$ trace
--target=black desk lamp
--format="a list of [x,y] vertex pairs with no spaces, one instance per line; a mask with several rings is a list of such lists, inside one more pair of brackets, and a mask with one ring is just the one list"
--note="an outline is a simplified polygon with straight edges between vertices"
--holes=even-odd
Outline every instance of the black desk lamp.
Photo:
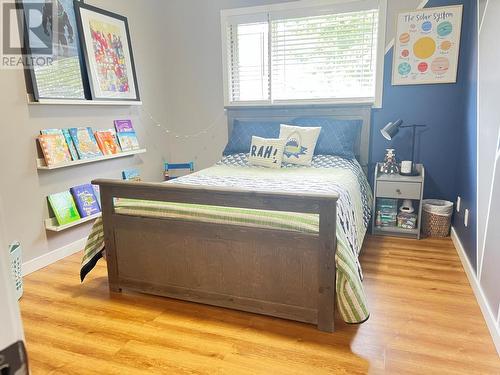
[[381,129],[381,134],[389,141],[393,139],[398,133],[400,129],[407,128],[413,128],[412,139],[412,145],[411,162],[412,164],[410,173],[406,173],[400,172],[401,175],[410,176],[418,176],[419,174],[415,166],[415,159],[414,161],[415,153],[415,146],[416,128],[422,127],[426,127],[426,125],[403,125],[403,120],[399,119],[394,122],[389,122],[386,126]]

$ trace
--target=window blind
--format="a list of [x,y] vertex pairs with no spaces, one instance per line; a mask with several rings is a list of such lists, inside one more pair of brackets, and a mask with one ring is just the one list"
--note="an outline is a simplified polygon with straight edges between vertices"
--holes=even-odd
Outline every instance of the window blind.
[[368,10],[349,13],[335,14],[271,21],[272,37],[272,96],[274,100],[372,98],[375,94],[375,83],[378,10]]
[[247,22],[244,17],[238,17],[237,21],[228,22],[226,31],[227,41],[227,51],[228,95],[230,103],[247,102],[263,102],[268,103],[294,101],[363,100],[363,101],[375,99],[378,22],[379,16],[378,7],[370,6],[362,9],[335,11],[309,9],[303,10],[298,9],[293,12],[275,13],[270,12],[259,16],[258,21],[252,16]]
[[270,96],[269,83],[269,29],[268,22],[258,22],[246,24],[233,24],[229,25],[228,36],[230,75],[230,94],[232,102],[245,101],[256,101],[269,100]]

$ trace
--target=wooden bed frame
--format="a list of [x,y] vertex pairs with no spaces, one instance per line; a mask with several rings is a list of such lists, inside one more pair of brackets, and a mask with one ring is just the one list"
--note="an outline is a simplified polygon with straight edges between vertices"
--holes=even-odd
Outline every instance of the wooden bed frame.
[[[334,327],[336,224],[336,195],[311,194],[299,196],[291,194],[265,193],[237,190],[177,186],[173,184],[137,183],[112,180],[97,180],[92,182],[100,186],[109,284],[111,291],[119,291],[123,288],[148,293],[317,324],[320,330],[332,332]],[[118,214],[114,211],[113,198],[127,198],[293,212],[319,214],[319,234],[307,234],[283,230],[264,229],[245,226],[197,222],[165,218],[151,218]]]
[[[100,185],[109,284],[110,290],[116,292],[126,289],[294,320],[314,324],[322,331],[333,332],[336,276],[335,267],[336,237],[336,203],[339,196],[320,194],[295,194],[247,191],[243,190],[184,186],[172,184],[127,182],[115,180],[96,180],[91,183]],[[286,230],[266,229],[239,225],[210,223],[169,218],[154,218],[117,214],[114,209],[114,198],[125,198],[304,213],[319,214],[319,234],[309,234]],[[362,166],[368,159],[369,109],[362,107],[362,114],[352,115],[352,107],[348,118],[362,118],[364,126],[358,149]],[[328,115],[342,119],[342,108],[329,109]],[[297,115],[286,110],[278,113],[283,121]],[[239,114],[229,113],[228,118],[231,123]],[[315,111],[316,115],[326,116],[320,111]],[[271,118],[276,119],[276,110]],[[242,114],[241,119],[249,119]],[[300,110],[301,115],[308,114]]]

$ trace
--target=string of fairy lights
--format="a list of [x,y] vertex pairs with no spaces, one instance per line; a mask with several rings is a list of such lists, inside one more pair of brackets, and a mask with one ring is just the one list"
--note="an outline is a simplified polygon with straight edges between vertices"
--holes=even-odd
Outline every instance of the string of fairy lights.
[[[198,139],[200,137],[209,135],[216,127],[220,126],[225,116],[225,112],[223,111],[206,127],[193,133],[182,133],[178,132],[171,127],[156,119],[147,109],[144,105],[140,107],[139,117],[144,125],[144,129],[148,134],[152,127],[159,129],[165,134],[167,135],[167,143],[166,147],[158,147],[155,141],[150,145],[161,155],[164,163],[172,159],[171,154],[172,147],[171,140],[175,140],[178,141],[183,140],[185,141]],[[196,155],[193,159],[197,159]]]
[[162,129],[165,133],[172,137],[176,139],[185,139],[196,138],[207,134],[218,125],[220,124],[220,120],[224,117],[224,112],[220,113],[218,117],[207,127],[194,133],[188,134],[182,134],[174,132],[174,131],[155,119],[152,114],[143,107],[142,106],[141,110],[148,118],[152,123],[155,126]]

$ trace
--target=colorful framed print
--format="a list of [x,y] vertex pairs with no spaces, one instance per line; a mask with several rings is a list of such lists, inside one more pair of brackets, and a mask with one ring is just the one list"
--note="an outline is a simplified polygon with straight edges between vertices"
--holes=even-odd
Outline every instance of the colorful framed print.
[[28,72],[28,91],[33,94],[34,100],[47,99],[72,99],[79,100],[86,99],[86,72],[78,34],[77,25],[73,0],[21,0],[20,4],[23,10],[24,53],[26,57],[26,65]]
[[427,8],[399,13],[396,22],[396,35],[393,53],[393,66],[392,85],[405,85],[451,83],[456,83],[458,63],[463,5],[454,5],[443,7]]
[[140,100],[134,61],[127,18],[108,11],[85,4],[75,0],[75,8],[80,38],[84,53],[91,95],[93,100],[121,100],[136,101]]

